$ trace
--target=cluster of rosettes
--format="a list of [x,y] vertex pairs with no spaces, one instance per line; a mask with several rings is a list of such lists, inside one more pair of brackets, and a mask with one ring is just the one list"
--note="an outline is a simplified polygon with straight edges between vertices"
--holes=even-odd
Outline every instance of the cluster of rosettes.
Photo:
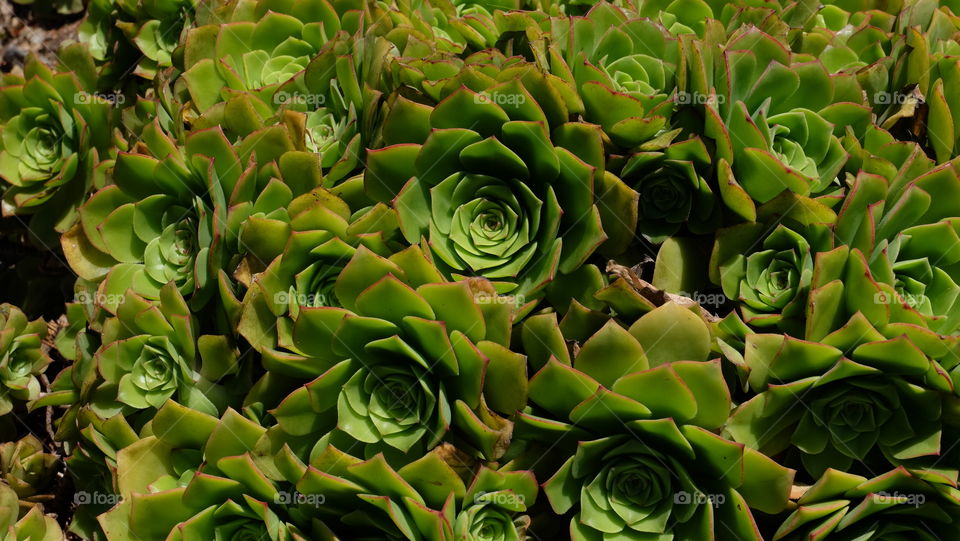
[[[14,264],[2,253],[4,282],[0,323],[0,540],[106,539],[111,541],[266,540],[525,541],[529,539],[703,541],[956,539],[960,519],[960,157],[960,2],[931,0],[812,2],[600,0],[234,0],[230,2],[91,0],[79,29],[80,41],[64,48],[55,69],[32,58],[17,72],[0,76],[0,170],[4,245],[20,243]],[[70,267],[67,302],[31,258],[44,256]]]

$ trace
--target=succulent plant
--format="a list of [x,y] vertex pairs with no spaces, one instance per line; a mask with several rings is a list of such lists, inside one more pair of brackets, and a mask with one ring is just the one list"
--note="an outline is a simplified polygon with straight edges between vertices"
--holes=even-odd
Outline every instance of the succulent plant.
[[[303,131],[303,149],[318,155],[326,186],[333,186],[355,172],[361,160],[364,146],[372,130],[373,118],[380,100],[379,81],[384,64],[394,48],[393,44],[381,37],[360,38],[359,33],[352,35],[344,30],[326,42],[301,75],[282,85],[273,96],[273,102],[286,114],[293,112],[298,131]],[[225,120],[230,125],[236,123],[227,116]],[[239,109],[230,113],[242,113],[246,109]]]
[[[340,273],[356,252],[356,247],[362,245],[379,254],[390,255],[388,244],[379,233],[356,233],[355,229],[363,225],[359,222],[349,223],[350,210],[345,202],[321,187],[291,201],[283,220],[251,216],[241,227],[240,238],[248,241],[256,259],[269,263],[263,271],[256,274],[243,302],[239,330],[252,346],[271,358],[289,355],[297,350],[292,331],[302,308],[342,307],[336,293],[336,283]],[[273,236],[275,244],[258,241]],[[276,317],[276,322],[270,322],[268,313]],[[301,375],[300,370],[292,370],[291,375]],[[276,248],[282,245],[282,253],[276,254]],[[320,372],[312,371],[310,375],[317,376]]]
[[311,510],[335,531],[342,531],[357,539],[427,539],[450,540],[454,539],[516,541],[525,539],[529,518],[524,513],[537,497],[538,488],[535,480],[529,472],[498,471],[482,466],[464,480],[441,450],[436,449],[398,469],[392,468],[380,454],[364,460],[352,456],[330,445],[308,466],[301,465],[290,473],[301,473],[295,484],[303,500],[310,502],[312,497],[332,495]]
[[[212,159],[179,152],[172,140],[155,123],[147,130],[156,158],[147,154],[133,153],[119,155],[114,166],[115,183],[98,190],[80,210],[80,221],[70,236],[64,238],[64,251],[72,267],[86,280],[103,280],[100,304],[113,311],[124,293],[131,286],[141,294],[157,299],[160,287],[173,280],[182,294],[190,296],[199,291],[198,302],[209,291],[209,264],[215,260],[215,250],[211,249],[223,219],[214,219],[214,213],[223,211],[223,203],[217,205],[232,186],[226,183],[237,181],[241,171],[234,169],[229,177],[221,179],[218,172],[231,170],[222,163],[221,170],[210,166]],[[194,142],[204,140],[209,149],[216,134],[194,134]],[[226,141],[215,141],[227,155],[220,161],[226,162],[232,150]]]
[[52,361],[46,352],[42,342],[46,336],[47,328],[46,324],[41,318],[30,322],[26,315],[17,307],[3,303],[0,307],[0,320],[2,324],[0,331],[0,384],[0,415],[7,415],[18,405],[40,397],[41,385],[39,378]]
[[[846,153],[835,132],[847,125],[862,127],[869,123],[870,110],[862,104],[861,90],[852,74],[830,74],[820,62],[792,63],[787,49],[770,36],[755,28],[745,27],[734,35],[717,56],[715,87],[698,75],[688,91],[705,99],[703,132],[717,141],[717,161],[724,160],[732,167],[728,180],[730,205],[739,198],[734,195],[743,191],[760,204],[766,203],[786,189],[804,197],[836,190],[839,183],[837,177],[846,159]],[[818,92],[811,94],[806,90],[817,87]]]
[[217,335],[197,335],[197,323],[183,298],[172,282],[160,289],[158,302],[152,302],[127,289],[116,309],[116,314],[103,322],[101,339],[104,344],[91,353],[80,357],[80,362],[66,369],[53,384],[51,393],[35,403],[34,407],[67,403],[88,404],[97,415],[107,419],[119,413],[131,416],[140,410],[160,408],[170,398],[178,399],[196,410],[213,415],[224,409],[231,395],[222,380],[240,372],[236,354],[225,337]]
[[[875,88],[871,83],[878,80],[886,82],[895,59],[899,56],[902,46],[891,39],[895,19],[892,15],[878,10],[851,13],[836,5],[826,6],[815,15],[821,22],[803,34],[803,38],[795,52],[818,58],[831,73],[844,72],[858,73],[858,79],[870,95],[871,91],[886,90]],[[872,96],[871,102],[886,101],[887,95]],[[871,80],[871,74],[878,74]]]
[[[219,272],[229,268],[232,259],[244,255],[247,249],[238,238],[240,225],[253,211],[265,215],[278,210],[293,197],[316,187],[319,175],[301,174],[295,179],[284,175],[288,168],[304,167],[303,155],[295,152],[286,128],[277,126],[254,132],[236,146],[231,145],[219,128],[192,132],[181,148],[153,121],[144,131],[149,153],[124,153],[118,156],[114,168],[115,183],[98,190],[80,210],[80,223],[61,240],[67,260],[81,278],[100,283],[96,301],[112,312],[128,287],[149,299],[157,299],[161,287],[171,281],[196,309],[202,308],[218,290]],[[264,192],[263,198],[246,200],[246,194]],[[281,182],[279,178],[291,178],[290,182]]]
[[[824,338],[822,343],[810,343],[783,335],[753,334],[746,336],[744,360],[750,369],[749,384],[759,394],[740,405],[731,417],[726,429],[735,440],[774,456],[788,447],[797,449],[807,470],[816,478],[828,467],[847,472],[855,462],[866,464],[866,468],[904,463],[940,454],[942,394],[953,392],[953,384],[937,362],[929,358],[904,335],[887,340],[861,316],[846,327]],[[906,411],[915,412],[916,416],[908,417]]]
[[[840,302],[823,305],[807,319],[807,336],[818,340],[844,323],[859,310],[870,315],[871,321],[881,325],[890,322],[910,322],[944,334],[952,334],[960,321],[955,302],[958,294],[955,253],[943,247],[956,233],[952,198],[946,195],[960,188],[960,178],[951,166],[933,168],[917,145],[889,144],[883,148],[884,154],[868,156],[863,165],[882,174],[864,172],[850,178],[851,192],[839,212],[835,232],[842,245],[818,257],[812,284],[811,303],[830,296]],[[851,296],[852,288],[859,288],[864,292]],[[849,276],[848,282],[836,281],[841,276]],[[864,276],[855,276],[860,268]],[[869,211],[870,220],[862,219]],[[892,163],[884,155],[897,160]],[[877,135],[889,138],[884,132]]]
[[638,215],[638,233],[659,244],[682,229],[694,233],[712,233],[719,225],[721,216],[720,205],[708,182],[711,159],[706,147],[698,137],[674,143],[660,151],[638,152],[631,155],[621,173],[623,180],[639,194]]
[[[681,538],[705,538],[730,532],[740,539],[760,538],[748,507],[774,513],[784,509],[793,473],[754,450],[721,438],[712,431],[725,422],[731,398],[718,361],[705,361],[710,352],[710,330],[697,314],[670,302],[641,317],[626,330],[612,319],[585,341],[573,358],[555,350],[529,382],[529,400],[535,407],[518,418],[518,438],[573,447],[573,452],[544,484],[544,491],[555,513],[562,515],[575,508],[568,535],[573,539],[592,539],[605,535],[639,536],[672,535]],[[524,344],[533,352],[564,341],[556,320],[530,318],[524,329]]]
[[818,253],[832,249],[833,241],[829,225],[836,220],[836,214],[821,202],[787,192],[758,209],[757,221],[735,225],[718,231],[710,266],[710,278],[721,286],[726,297],[740,300],[740,310],[746,323],[760,327],[777,326],[786,329],[802,328],[806,314],[808,293],[813,279],[815,259]]
[[638,17],[627,9],[604,2],[596,2],[583,17],[553,19],[552,36],[559,49],[556,53],[561,59],[552,56],[552,72],[560,76],[566,71],[571,74],[583,99],[585,120],[601,125],[613,142],[628,150],[634,149],[667,129],[673,107],[669,99],[677,86],[676,73],[681,63],[679,41],[668,34],[662,26],[648,19]]
[[69,536],[122,541],[391,539],[413,541],[568,539],[928,541],[957,538],[960,444],[960,100],[960,1],[503,0],[89,0],[77,43],[60,48],[56,70],[34,58],[0,78],[0,177],[5,182],[0,250],[0,322],[0,538],[52,541]]
[[152,79],[160,70],[171,67],[174,51],[181,41],[183,33],[192,25],[197,2],[193,0],[142,1],[92,0],[87,7],[87,16],[78,27],[78,33],[90,47],[91,53],[96,60],[107,64],[106,72],[126,70],[146,79]]
[[[283,503],[283,495],[292,493],[292,486],[276,482],[270,474],[277,470],[259,454],[256,446],[265,429],[255,422],[230,409],[219,418],[210,416],[171,401],[158,411],[151,424],[153,435],[146,435],[117,452],[116,488],[120,503],[98,518],[107,539],[229,539],[282,541],[326,538],[321,524],[316,538],[309,533],[314,525],[304,519],[305,531],[289,521],[297,518],[277,513],[275,503]],[[182,422],[190,423],[192,430],[188,433],[176,428]]]
[[[393,201],[404,237],[411,243],[423,243],[445,275],[454,278],[481,276],[494,281],[499,292],[531,297],[559,273],[573,272],[596,248],[609,239],[607,249],[614,251],[632,238],[631,209],[636,200],[621,180],[608,172],[601,175],[604,160],[600,131],[591,125],[565,121],[568,114],[581,106],[561,79],[536,72],[532,66],[494,57],[492,63],[478,57],[458,74],[465,77],[479,70],[482,86],[476,91],[462,86],[431,107],[399,97],[383,122],[384,147],[369,151],[364,181],[368,195],[379,201]],[[627,206],[627,222],[599,210],[615,202]],[[415,133],[400,129],[400,122],[411,117],[423,120],[422,128]],[[610,199],[605,206],[590,186],[602,187]],[[592,151],[577,154],[563,146],[574,142]],[[501,70],[495,62],[507,62]],[[455,76],[444,87],[451,88]]]
[[84,47],[79,44],[64,50],[65,71],[55,72],[34,56],[28,60],[22,76],[5,74],[0,82],[3,88],[0,98],[0,177],[5,183],[2,206],[4,215],[39,213],[33,223],[62,231],[70,227],[76,219],[76,209],[93,183],[93,171],[100,160],[109,158],[111,153],[114,106],[120,95],[97,93],[95,73],[92,60]]
[[925,540],[935,540],[953,530],[957,519],[958,501],[952,487],[937,479],[931,479],[916,475],[903,468],[898,468],[869,479],[837,470],[827,470],[814,485],[807,487],[797,501],[797,508],[785,520],[773,538],[777,540],[819,539],[858,540],[878,541],[908,535]]
[[2,512],[2,522],[0,522],[0,539],[7,541],[61,541],[66,539],[55,518],[44,514],[40,507],[34,507],[21,517],[18,512],[17,493],[4,483],[0,483],[0,512]]
[[[355,10],[352,16],[341,15],[331,3],[289,2],[270,0],[244,0],[228,7],[209,23],[190,29],[183,40],[183,74],[180,82],[183,92],[192,105],[191,116],[200,115],[205,126],[223,121],[228,124],[232,112],[248,117],[285,101],[277,92],[281,85],[302,74],[327,41],[333,39],[341,29],[356,31],[363,20]],[[353,7],[349,2],[336,6],[344,10]],[[347,75],[341,71],[338,76]]]
[[59,459],[57,455],[45,452],[43,443],[33,435],[28,435],[18,440],[0,444],[0,473],[7,485],[14,490],[21,501],[29,503],[40,502],[50,499],[50,495],[43,493],[49,486]]
[[[510,32],[510,28],[494,18],[495,6],[481,2],[454,0],[425,1],[418,0],[407,3],[397,4],[379,3],[370,14],[370,33],[386,38],[396,47],[401,56],[411,60],[428,60],[437,54],[457,54],[474,52],[496,47],[503,34]],[[525,17],[534,15],[527,11],[518,16]]]
[[[333,428],[362,443],[405,452],[431,449],[449,437],[491,459],[502,455],[510,438],[511,422],[493,411],[511,414],[516,400],[508,394],[524,380],[517,368],[518,358],[506,348],[512,313],[510,305],[489,301],[497,297],[488,282],[445,283],[415,246],[387,258],[382,258],[361,245],[340,273],[333,288],[340,306],[301,306],[292,323],[292,354],[264,350],[265,364],[279,373],[300,377],[315,375],[320,376],[288,395],[273,412],[282,430],[291,436],[328,435],[308,438],[304,456],[324,447],[327,438],[338,437]],[[267,320],[249,323],[265,329],[274,324],[274,314],[260,312]],[[497,380],[501,386],[484,385]],[[445,310],[456,307],[456,315]]]

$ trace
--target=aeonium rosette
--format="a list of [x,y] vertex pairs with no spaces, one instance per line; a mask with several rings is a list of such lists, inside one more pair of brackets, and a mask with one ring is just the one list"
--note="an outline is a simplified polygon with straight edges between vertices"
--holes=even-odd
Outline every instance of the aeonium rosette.
[[0,161],[0,177],[5,183],[2,206],[4,215],[34,214],[33,222],[39,230],[53,227],[62,232],[76,221],[76,209],[93,185],[94,169],[101,161],[110,158],[114,117],[114,101],[122,99],[120,94],[105,95],[96,93],[96,75],[92,60],[84,46],[77,44],[63,49],[63,72],[55,72],[33,57],[26,63],[23,75],[5,74],[0,78]]
[[639,194],[638,215],[638,232],[657,244],[683,229],[695,234],[711,233],[720,224],[721,207],[708,182],[711,166],[710,154],[702,141],[697,136],[683,141],[676,142],[659,151],[646,151],[634,153],[627,161],[621,173],[623,180]]
[[326,0],[320,2],[263,0],[244,0],[228,7],[226,14],[210,23],[191,29],[184,39],[182,78],[178,84],[185,101],[193,105],[192,113],[204,127],[224,123],[228,128],[235,123],[243,129],[238,133],[243,136],[250,131],[248,120],[270,116],[284,98],[276,93],[282,84],[300,76],[327,41],[332,40],[341,29],[355,31],[363,24],[359,8],[351,3],[336,4],[344,13],[339,12]]
[[90,48],[92,56],[98,61],[107,64],[105,73],[115,78],[124,69],[146,79],[153,79],[159,71],[172,65],[172,57],[185,31],[191,27],[194,20],[196,4],[195,0],[162,0],[158,1],[126,0],[92,0],[86,6],[86,16],[77,28],[78,35]]
[[300,463],[290,456],[278,455],[275,461],[296,464],[287,470],[288,480],[295,483],[304,500],[328,495],[321,506],[301,506],[301,510],[309,516],[319,517],[336,533],[342,532],[358,539],[386,539],[393,540],[431,538],[440,540],[495,541],[524,541],[531,518],[524,514],[537,498],[538,487],[533,475],[526,471],[495,470],[484,465],[468,471],[444,450],[435,449],[397,468],[387,462],[381,453],[366,459],[357,458],[330,445],[308,464]]
[[[634,8],[639,16],[656,20],[669,30],[671,34],[686,38],[703,38],[718,30],[729,29],[735,30],[750,25],[764,26],[771,21],[776,21],[772,28],[779,29],[785,27],[805,27],[806,22],[817,12],[793,3],[766,3],[739,2],[734,4],[717,0],[700,0],[683,4],[682,8],[672,3],[667,4],[658,0],[641,0]],[[787,39],[778,34],[779,39]]]
[[[485,0],[481,2],[459,0],[440,2],[417,0],[401,5],[377,4],[370,17],[370,33],[388,38],[406,58],[427,60],[438,52],[458,54],[490,49],[499,46],[498,41],[507,33],[520,34],[507,29],[516,25],[497,25],[492,14],[495,9],[494,2],[501,2],[501,9],[509,10],[516,0]],[[508,15],[526,21],[532,21],[531,14],[515,12]]]
[[[459,74],[484,73],[484,88],[478,92],[466,87],[455,88],[434,107],[399,98],[384,121],[385,147],[368,152],[368,168],[364,178],[366,190],[374,199],[394,202],[402,233],[410,243],[422,243],[445,275],[456,279],[477,276],[492,280],[500,293],[533,297],[559,273],[573,272],[606,240],[603,249],[618,252],[633,237],[632,221],[637,195],[605,168],[601,133],[597,126],[565,120],[579,105],[564,82],[521,62],[509,62],[497,70],[495,53],[488,64],[478,53]],[[421,128],[401,131],[398,123],[413,118]],[[627,208],[626,223],[610,209]],[[611,198],[602,206],[600,192]],[[445,85],[458,81],[454,75]]]
[[[955,270],[960,257],[958,248],[960,225],[956,217],[960,211],[953,194],[960,194],[960,178],[952,165],[934,166],[917,144],[885,142],[880,148],[871,144],[865,148],[864,170],[849,179],[850,193],[839,212],[836,227],[837,237],[844,245],[818,258],[814,299],[842,293],[843,302],[824,308],[809,324],[811,328],[821,328],[814,337],[834,328],[859,310],[869,315],[872,322],[902,321],[917,324],[944,335],[953,334],[960,323],[960,285],[960,274]],[[871,139],[889,142],[890,135],[883,131]],[[859,268],[867,271],[862,278],[856,276]],[[850,275],[846,285],[837,278]],[[851,287],[861,290],[863,294],[853,295]]]
[[142,55],[135,71],[138,75],[150,77],[160,70],[172,66],[172,57],[183,36],[184,32],[192,26],[197,0],[177,0],[145,1],[141,0],[137,2],[121,1],[116,3],[126,16],[116,22],[117,26]]
[[638,17],[627,9],[605,2],[598,2],[582,17],[556,18],[551,20],[551,31],[555,50],[551,50],[551,71],[559,76],[570,71],[584,103],[584,119],[599,124],[614,143],[629,151],[665,132],[674,104],[668,100],[676,88],[676,71],[681,62],[678,41],[656,22]]
[[257,131],[233,146],[219,129],[192,131],[181,148],[154,122],[146,127],[141,151],[119,154],[114,169],[114,182],[98,191],[81,207],[79,223],[60,239],[69,265],[80,277],[98,285],[95,303],[112,312],[128,288],[147,298],[157,300],[160,288],[171,281],[196,310],[205,307],[214,294],[225,291],[218,283],[227,280],[237,257],[251,250],[239,239],[241,223],[253,213],[266,218],[281,213],[291,198],[316,187],[320,180],[315,161],[295,151],[285,126],[276,126]]
[[21,505],[30,506],[52,499],[52,495],[48,494],[60,459],[57,455],[45,452],[42,442],[36,436],[28,435],[16,441],[6,442],[0,445],[0,471],[3,481],[15,491],[20,499]]
[[901,467],[869,478],[833,469],[828,470],[811,486],[805,488],[797,500],[797,508],[786,518],[773,536],[773,540],[796,541],[813,538],[846,541],[880,541],[908,538],[929,541],[948,538],[955,532],[960,515],[960,505],[955,488],[947,479],[937,476],[929,476]]
[[735,440],[771,455],[779,454],[791,445],[798,449],[804,467],[815,478],[828,468],[848,471],[854,463],[863,464],[868,470],[902,464],[916,466],[941,454],[941,418],[943,393],[951,393],[954,385],[941,367],[914,344],[922,335],[902,335],[889,340],[869,324],[861,313],[852,319],[845,327],[829,335],[820,343],[808,342],[782,335],[752,334],[746,337],[744,360],[750,368],[749,384],[759,395],[738,406],[726,428]]
[[719,231],[710,264],[710,278],[720,285],[728,298],[740,300],[740,310],[746,323],[761,327],[776,326],[787,329],[802,329],[806,312],[806,302],[812,280],[816,253],[831,249],[833,244],[830,226],[836,219],[836,214],[821,202],[788,192],[784,193],[759,208],[756,222],[735,225]]
[[47,324],[43,319],[29,320],[25,314],[17,307],[5,303],[0,306],[0,417],[7,415],[19,404],[38,398],[41,392],[40,378],[52,360],[46,352],[42,343],[47,335]]
[[[345,202],[323,188],[316,189],[290,200],[278,216],[263,216],[255,212],[241,224],[239,240],[251,250],[249,268],[265,265],[263,270],[254,274],[243,300],[237,331],[256,349],[264,355],[268,369],[296,377],[317,377],[325,369],[307,361],[292,335],[294,324],[302,308],[342,307],[335,291],[339,275],[361,245],[383,256],[390,256],[393,245],[378,232],[363,233],[364,222],[350,222],[351,210]],[[389,216],[389,210],[381,204],[378,211]],[[374,218],[372,210],[365,215]]]
[[104,322],[103,345],[96,355],[97,364],[103,380],[101,393],[115,390],[116,401],[126,409],[159,408],[172,396],[193,408],[211,414],[222,410],[228,395],[222,385],[218,385],[220,377],[238,371],[235,353],[231,359],[229,348],[217,347],[224,342],[222,337],[207,335],[197,337],[196,323],[183,298],[171,283],[161,288],[159,304],[154,304],[128,290],[117,310],[117,316]]
[[229,409],[220,418],[202,413],[170,400],[156,414],[151,423],[152,432],[130,442],[116,452],[117,504],[96,518],[109,540],[133,539],[178,541],[192,539],[234,539],[246,541],[304,541],[308,539],[330,539],[328,529],[320,522],[303,517],[289,505],[295,490],[278,475],[270,457],[261,456],[258,443],[267,430],[258,422]]
[[374,130],[374,122],[381,96],[380,90],[383,67],[396,48],[394,44],[382,37],[361,37],[359,31],[353,34],[341,31],[325,43],[306,68],[303,75],[282,85],[274,95],[273,102],[284,110],[303,114],[304,150],[318,154],[326,186],[333,186],[354,172],[360,162],[365,144]]
[[416,246],[385,258],[360,245],[338,277],[333,289],[340,306],[301,307],[292,322],[290,353],[264,351],[264,361],[269,370],[301,378],[316,378],[288,395],[272,412],[299,457],[313,456],[331,441],[362,442],[371,452],[426,451],[448,440],[488,458],[501,456],[509,440],[512,423],[502,415],[511,415],[516,407],[512,394],[522,382],[522,359],[506,348],[514,309],[508,304],[488,301],[497,298],[488,282],[445,282]]
[[[895,18],[889,14],[877,11],[849,12],[836,5],[827,5],[817,13],[818,24],[805,33],[795,52],[819,59],[831,73],[852,72],[861,74],[858,78],[869,94],[881,89],[874,87],[878,80],[885,83],[892,65],[905,44],[894,39],[893,26]],[[868,77],[877,72],[881,77]]]
[[238,354],[223,335],[199,335],[197,319],[172,281],[161,288],[155,301],[149,300],[128,289],[117,304],[116,313],[102,321],[101,342],[91,342],[85,335],[77,339],[78,360],[59,374],[49,393],[37,400],[32,406],[69,405],[73,413],[69,416],[69,424],[59,427],[64,434],[72,434],[76,427],[77,411],[86,406],[96,415],[107,419],[119,413],[135,419],[147,419],[170,398],[176,399],[201,412],[213,415],[223,411],[232,398],[228,384],[229,378],[242,370],[237,362]]
[[[556,514],[574,512],[569,528],[570,539],[585,540],[614,535],[640,537],[671,536],[682,539],[702,539],[732,535],[739,539],[761,539],[750,508],[773,514],[785,508],[793,473],[758,452],[718,436],[715,431],[725,423],[731,404],[730,393],[721,371],[720,360],[706,361],[711,349],[710,331],[699,315],[670,302],[643,316],[627,329],[612,320],[584,341],[573,357],[556,350],[529,381],[529,406],[519,417],[515,433],[528,447],[516,459],[521,466],[541,449],[554,448],[551,458],[530,466],[551,475],[543,490]],[[546,316],[536,316],[524,324],[524,347],[535,352],[565,336]]]
[[396,47],[385,38],[369,34],[365,39],[359,31],[339,30],[324,41],[318,50],[307,57],[307,62],[288,78],[259,91],[231,91],[223,102],[217,102],[192,124],[194,128],[221,126],[230,137],[243,137],[269,126],[281,124],[289,125],[296,150],[316,154],[324,177],[324,185],[328,187],[336,185],[355,172],[360,161],[366,141],[375,131],[375,121],[381,96],[379,88],[384,64]]
[[863,104],[862,90],[853,74],[830,74],[819,61],[794,62],[786,48],[772,37],[753,26],[745,26],[737,31],[724,46],[723,54],[717,53],[715,80],[704,76],[691,79],[694,84],[688,91],[714,97],[704,107],[704,133],[717,142],[716,160],[731,166],[727,189],[722,194],[729,205],[735,205],[742,191],[759,204],[766,203],[785,190],[804,196],[813,196],[836,191],[840,188],[838,176],[848,156],[838,137],[850,126],[856,134],[861,134],[870,121],[870,109]]
[[63,541],[67,539],[54,516],[44,514],[42,507],[38,506],[33,507],[21,516],[20,509],[16,492],[4,483],[0,483],[0,530],[3,540],[16,541],[23,539],[34,539],[42,541]]

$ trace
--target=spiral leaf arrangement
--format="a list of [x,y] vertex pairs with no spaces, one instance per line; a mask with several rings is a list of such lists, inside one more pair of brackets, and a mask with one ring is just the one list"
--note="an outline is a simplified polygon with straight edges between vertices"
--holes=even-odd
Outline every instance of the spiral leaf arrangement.
[[960,102],[960,1],[808,2],[601,0],[236,0],[228,2],[90,0],[76,42],[61,48],[57,67],[33,58],[0,79],[0,439],[0,539],[148,541],[210,540],[609,541],[948,540],[960,536]]

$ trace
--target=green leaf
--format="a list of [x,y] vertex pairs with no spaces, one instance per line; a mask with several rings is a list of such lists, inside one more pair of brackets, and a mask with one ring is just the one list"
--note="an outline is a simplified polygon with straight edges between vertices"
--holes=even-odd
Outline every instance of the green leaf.
[[597,382],[585,374],[576,370],[571,366],[562,363],[552,357],[531,379],[529,386],[530,399],[541,407],[562,419],[567,419],[570,413],[578,404],[592,395],[600,387]]
[[421,149],[421,145],[415,144],[398,144],[367,152],[367,168],[364,174],[364,188],[367,194],[376,201],[391,202],[407,182],[415,175],[416,169],[415,164]]
[[641,345],[652,367],[656,367],[665,363],[682,360],[703,361],[709,356],[711,339],[709,329],[702,319],[691,311],[672,302],[668,302],[643,316],[631,325],[629,331]]
[[152,436],[140,440],[125,448],[120,450],[117,455],[117,483],[121,496],[125,499],[129,498],[132,493],[146,493],[150,484],[163,475],[174,475],[173,467],[170,461],[171,446]]
[[743,460],[744,476],[744,483],[737,489],[751,507],[767,513],[779,513],[787,507],[795,473],[794,470],[783,467],[770,458],[757,451],[750,448],[744,448]]
[[423,143],[430,134],[429,118],[432,111],[430,107],[407,99],[399,95],[390,108],[389,112],[383,122],[382,131],[385,146],[407,143]]
[[611,388],[618,379],[631,373],[647,370],[649,366],[643,349],[638,341],[626,330],[613,320],[610,320],[597,332],[584,343],[573,363],[574,368],[588,375],[607,388]]
[[477,347],[489,361],[484,382],[484,396],[488,405],[494,410],[510,415],[524,407],[527,403],[528,385],[526,359],[523,355],[513,352],[501,345],[487,341],[477,342]]
[[537,370],[541,369],[551,357],[564,364],[570,364],[570,356],[558,323],[556,314],[551,313],[532,316],[523,323],[520,330],[523,345],[532,369]]
[[653,416],[659,418],[666,418],[671,417],[681,423],[688,422],[696,417],[698,410],[698,403],[690,387],[687,386],[670,364],[665,364],[643,372],[637,372],[620,378],[613,386],[613,391],[635,400],[639,402],[651,410]]
[[484,137],[495,136],[499,135],[501,125],[509,120],[509,116],[498,105],[465,87],[461,87],[438,104],[430,115],[431,126],[435,128],[467,128],[475,131]]
[[429,303],[415,291],[392,275],[387,275],[364,290],[356,297],[356,310],[363,315],[381,318],[399,325],[405,316],[412,316],[427,319],[433,319],[435,315]]

